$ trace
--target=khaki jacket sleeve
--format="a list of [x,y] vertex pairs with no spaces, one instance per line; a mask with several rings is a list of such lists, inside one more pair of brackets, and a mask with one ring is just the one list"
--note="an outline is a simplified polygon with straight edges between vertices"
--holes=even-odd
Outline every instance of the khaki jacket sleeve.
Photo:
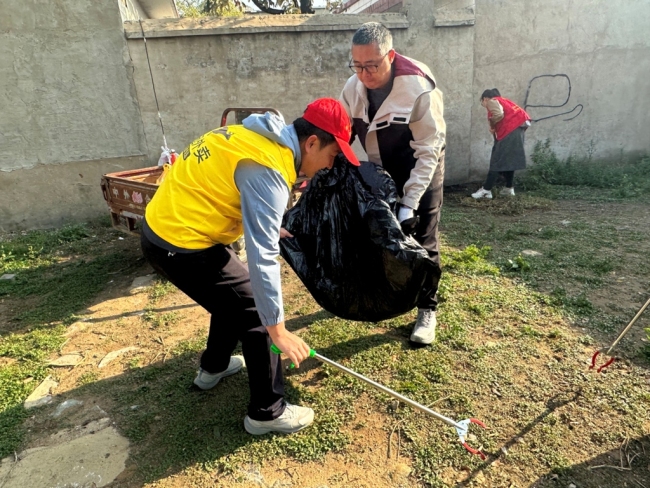
[[353,113],[353,107],[357,107],[359,102],[356,90],[356,76],[352,77],[347,81],[339,96],[339,100],[342,104],[348,115],[352,124],[352,131],[349,143],[352,144],[357,136],[354,124]]
[[442,150],[445,146],[446,126],[443,117],[443,107],[442,92],[435,88],[433,91],[424,93],[416,100],[411,116],[409,127],[413,135],[413,139],[410,144],[414,152],[416,163],[403,189],[404,195],[400,203],[417,210],[420,200],[432,181]]
[[493,127],[504,118],[504,111],[501,105],[498,100],[493,99],[489,99],[486,104],[487,109],[491,115],[489,122],[492,127]]

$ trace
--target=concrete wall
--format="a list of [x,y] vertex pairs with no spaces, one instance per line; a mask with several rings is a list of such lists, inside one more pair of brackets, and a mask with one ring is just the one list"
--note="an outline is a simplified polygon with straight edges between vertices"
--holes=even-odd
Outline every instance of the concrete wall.
[[[396,50],[429,64],[445,97],[445,117],[448,123],[447,184],[481,180],[487,173],[491,141],[485,122],[485,111],[477,101],[484,88],[498,87],[503,95],[523,104],[530,79],[543,74],[567,74],[571,84],[570,99],[563,108],[529,108],[534,119],[559,113],[583,104],[583,111],[571,121],[562,121],[580,112],[578,107],[569,115],[537,122],[526,134],[529,155],[536,141],[550,138],[554,148],[562,157],[590,152],[594,158],[613,158],[623,152],[637,153],[650,150],[647,135],[650,107],[650,69],[649,39],[643,22],[650,10],[650,0],[625,1],[563,0],[516,2],[505,0],[462,0],[444,3],[427,0],[405,0],[403,11],[409,29],[393,28]],[[181,26],[184,21],[149,23],[148,36],[161,36],[149,41],[152,66],[169,140],[178,149],[216,124],[223,107],[269,105],[279,108],[289,120],[298,115],[307,102],[318,96],[337,96],[346,78],[350,38],[355,27],[368,20],[392,21],[401,16],[383,15],[369,16],[327,16],[338,20],[339,25],[295,31],[296,20],[258,17],[261,23],[256,26],[241,20],[229,21],[230,28],[211,28],[209,24]],[[136,68],[135,77],[150,147],[151,161],[155,160],[160,133],[141,39],[131,38],[128,43]],[[564,102],[568,93],[567,78],[541,78],[532,83],[528,103],[558,105]],[[235,30],[244,24],[252,27],[239,34]]]
[[[309,101],[322,96],[337,96],[348,74],[346,53],[342,47],[346,34],[325,32],[298,35],[287,33],[201,36],[148,39],[147,43],[160,109],[169,147],[181,152],[185,146],[200,135],[219,126],[222,112],[228,107],[271,107],[279,109],[289,122],[300,115]],[[129,40],[129,47],[136,69],[134,73],[152,163],[157,160],[162,142],[162,134],[142,40]]]
[[107,211],[98,186],[101,173],[144,164],[146,145],[133,85],[130,80],[131,68],[116,0],[38,2],[34,0],[4,0],[0,21],[0,143],[0,230],[7,230],[55,225],[96,216]]
[[[405,0],[402,14],[297,16],[251,16],[227,19],[143,20],[157,93],[169,145],[179,151],[199,135],[219,125],[221,113],[228,106],[271,106],[279,109],[288,121],[300,115],[308,102],[323,95],[337,97],[350,72],[348,68],[350,40],[355,28],[369,20],[381,21],[393,31],[397,51],[429,64],[444,94],[447,125],[447,184],[481,180],[487,171],[491,143],[478,97],[485,88],[498,87],[505,96],[523,104],[529,80],[537,75],[566,73],[573,87],[567,106],[556,109],[529,109],[534,119],[583,104],[583,112],[569,122],[560,117],[535,123],[526,136],[529,153],[536,141],[548,138],[561,156],[591,152],[594,158],[615,157],[621,152],[647,152],[650,105],[650,38],[643,23],[650,9],[650,1],[540,0],[513,2],[506,0],[461,0],[435,4],[430,0]],[[0,106],[4,108],[0,124],[0,230],[47,226],[106,213],[97,178],[103,173],[156,163],[162,137],[139,23],[121,23],[116,1],[81,2],[61,0],[51,5],[28,0],[6,0],[0,22]],[[567,81],[560,78],[541,78],[534,83],[528,101],[533,104],[561,104],[567,96]]]
[[[338,98],[345,81],[352,73],[349,69],[349,43],[355,29],[374,16],[354,17],[334,15],[299,16],[250,16],[232,19],[153,21],[144,22],[149,56],[158,100],[169,147],[180,151],[195,138],[219,125],[222,112],[229,107],[272,107],[279,110],[288,122],[300,116],[309,102],[316,98],[327,96]],[[159,154],[162,137],[143,40],[138,25],[126,22],[128,45],[135,68],[134,75],[152,164]],[[394,14],[381,17],[388,24],[403,30],[409,25],[404,16]]]
[[[477,101],[483,89],[497,87],[504,96],[520,104],[524,102],[529,81],[537,75],[565,73],[569,76],[571,84],[570,99],[566,106],[559,108],[530,108],[529,112],[534,119],[567,111],[579,104],[584,106],[583,112],[571,121],[562,121],[578,113],[578,108],[570,115],[544,120],[534,124],[527,132],[526,143],[529,155],[536,141],[550,139],[553,147],[560,156],[584,155],[593,150],[593,158],[615,158],[624,153],[648,152],[650,147],[650,38],[647,27],[650,0],[572,0],[552,0],[517,2],[506,0],[476,0],[474,75],[471,105],[472,114],[470,180],[481,179],[487,171],[491,144],[485,118],[485,111]],[[568,85],[565,78],[542,78],[533,82],[528,103],[558,105],[566,100]]]
[[[447,137],[445,179],[447,185],[463,183],[467,181],[469,167],[470,149],[468,136],[471,124],[472,79],[474,58],[474,29],[466,16],[448,23],[449,27],[434,27],[435,18],[442,12],[434,6],[434,2],[424,0],[409,0],[405,6],[410,25],[408,31],[400,34],[396,44],[400,52],[423,62],[431,68],[439,88],[443,91],[445,109],[444,115],[447,126]],[[453,9],[461,9],[474,1],[462,0],[458,2],[435,2],[444,6],[450,4]],[[470,14],[473,19],[473,10]]]
[[[349,15],[309,17],[263,17],[217,20],[200,23],[192,19],[173,21],[147,21],[145,33],[158,99],[169,144],[179,151],[199,135],[219,125],[219,118],[224,108],[235,106],[269,106],[279,109],[288,121],[300,115],[307,103],[316,98],[325,96],[338,97],[347,78],[352,74],[348,67],[352,33],[365,21],[376,20],[392,27],[396,50],[430,65],[445,95],[448,127],[448,160],[447,181],[453,183],[464,181],[468,175],[469,147],[465,134],[469,133],[471,120],[470,103],[472,96],[473,31],[471,27],[456,29],[433,29],[433,9],[429,1],[413,0],[406,15],[394,14],[355,16]],[[156,159],[162,137],[143,43],[138,25],[126,23],[129,50],[135,67],[134,75],[152,162]]]

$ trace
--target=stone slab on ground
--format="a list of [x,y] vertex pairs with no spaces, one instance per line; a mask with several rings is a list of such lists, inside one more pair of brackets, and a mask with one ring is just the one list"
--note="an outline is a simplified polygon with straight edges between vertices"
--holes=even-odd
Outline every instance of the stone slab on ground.
[[531,257],[535,257],[542,256],[542,253],[538,251],[532,250],[524,250],[520,253],[524,256]]
[[[129,450],[128,440],[120,435],[114,427],[110,426],[110,418],[105,422],[94,426],[88,425],[85,429],[84,435],[68,439],[64,434],[57,437],[61,442],[45,447],[40,447],[26,450],[17,455],[18,461],[13,455],[0,461],[0,477],[3,481],[2,488],[49,487],[87,487],[94,486],[100,488],[110,484],[124,470]],[[100,425],[104,426],[97,430]]]
[[81,321],[80,322],[76,322],[67,327],[66,331],[64,333],[65,336],[70,336],[75,334],[86,329],[87,325],[87,324]]
[[4,275],[0,276],[0,280],[5,280],[14,281],[16,276],[15,274],[2,274]]
[[83,359],[82,355],[76,354],[69,354],[62,356],[53,360],[48,363],[48,365],[53,366],[57,366],[61,367],[68,366],[75,366],[80,363]]
[[48,376],[29,396],[24,403],[24,408],[29,409],[45,405],[51,402],[52,398],[50,394],[52,388],[58,386],[57,382],[53,380],[51,376]]
[[102,368],[106,366],[118,357],[128,352],[138,350],[138,347],[131,346],[129,347],[110,352],[99,362],[98,368]]
[[135,294],[143,292],[147,290],[151,286],[152,286],[156,278],[156,273],[147,275],[135,278],[132,283],[128,290],[129,294]]
[[51,415],[52,417],[56,418],[60,417],[63,413],[71,408],[83,405],[83,401],[72,399],[70,399],[65,401],[58,405],[56,409]]

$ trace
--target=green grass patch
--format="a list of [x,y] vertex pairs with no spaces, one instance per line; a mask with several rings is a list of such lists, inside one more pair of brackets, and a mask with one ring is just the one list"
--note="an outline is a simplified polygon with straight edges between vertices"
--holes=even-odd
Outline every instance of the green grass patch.
[[149,298],[153,303],[163,298],[178,289],[170,282],[164,279],[158,279],[151,288],[149,294]]
[[[645,257],[646,249],[640,244],[647,231],[632,226],[614,229],[610,221],[603,219],[590,219],[582,216],[564,220],[555,213],[536,212],[534,224],[522,217],[511,219],[485,214],[449,197],[442,216],[443,241],[453,249],[449,252],[441,254],[446,271],[463,266],[463,273],[501,275],[518,279],[551,297],[551,304],[562,307],[573,316],[595,316],[596,310],[587,297],[590,291],[607,285],[625,269],[625,280],[643,279],[644,274],[650,273],[650,263]],[[439,296],[444,300],[453,292],[443,280],[440,286]],[[480,256],[483,260],[473,264],[472,260]]]
[[[292,315],[291,326],[319,353],[381,383],[455,420],[474,417],[487,421],[490,430],[472,428],[473,442],[495,457],[514,434],[523,437],[524,445],[513,444],[500,469],[506,472],[513,463],[530,479],[549,472],[569,473],[575,444],[585,452],[619,449],[621,437],[643,435],[638,420],[650,416],[650,398],[642,374],[619,374],[615,368],[600,378],[585,373],[584,349],[599,343],[596,332],[620,326],[621,313],[606,315],[589,298],[589,292],[603,286],[623,269],[632,280],[649,272],[644,246],[648,232],[638,228],[618,229],[607,219],[573,216],[569,219],[555,212],[560,205],[542,197],[517,196],[516,200],[498,198],[484,206],[461,199],[448,198],[442,216],[444,273],[440,282],[437,342],[417,350],[407,342],[415,319],[415,311],[380,323],[364,323],[341,320],[319,310],[296,281],[290,284],[299,291],[285,297],[285,310]],[[135,483],[152,483],[176,473],[181,484],[199,470],[212,476],[240,475],[244,466],[292,459],[304,462],[326,459],[327,453],[338,452],[354,457],[348,446],[355,441],[368,448],[354,434],[380,415],[383,424],[374,427],[400,436],[400,455],[408,458],[420,483],[436,487],[450,486],[442,477],[443,469],[477,472],[483,463],[460,448],[455,430],[336,369],[312,359],[286,375],[287,401],[312,407],[316,412],[315,425],[295,435],[249,436],[242,427],[249,399],[247,375],[241,374],[226,378],[212,391],[190,389],[205,339],[203,331],[195,337],[175,344],[170,341],[165,356],[148,365],[153,355],[143,351],[127,360],[124,373],[103,380],[95,368],[86,369],[70,396],[93,396],[130,440]],[[10,454],[23,443],[23,423],[27,415],[20,403],[49,372],[44,360],[61,346],[63,327],[48,324],[71,319],[101,291],[109,271],[123,268],[135,256],[96,244],[110,242],[110,238],[89,228],[58,235],[56,246],[39,233],[2,242],[5,269],[18,271],[19,279],[3,288],[7,300],[32,300],[39,312],[20,311],[24,331],[0,337],[0,456]],[[162,280],[152,287],[140,327],[173,331],[181,317],[177,312],[159,313],[152,308],[176,289]],[[590,330],[572,331],[572,323]],[[494,476],[494,470],[483,470],[485,477]],[[74,287],[77,280],[89,291]],[[58,290],[68,287],[75,293]]]
[[[114,241],[117,234],[103,222],[69,226],[53,231],[35,231],[6,237],[0,243],[0,274],[9,273],[17,275],[14,281],[0,281],[0,297],[17,309],[7,325],[15,332],[0,331],[0,413],[0,458],[19,448],[25,433],[22,425],[28,414],[22,405],[25,399],[50,372],[46,362],[64,343],[65,324],[72,322],[77,314],[95,299],[112,278],[110,273],[133,262],[134,255],[118,250],[110,250],[110,242]],[[96,381],[96,375],[85,377],[86,382]],[[29,306],[21,306],[22,301],[28,301]]]
[[588,199],[603,200],[612,200],[633,199],[647,196],[650,192],[650,157],[646,156],[633,159],[621,158],[617,161],[605,160],[594,160],[590,157],[570,157],[562,161],[552,149],[550,140],[536,142],[531,158],[533,163],[526,171],[525,176],[518,182],[525,190],[534,190],[540,195],[550,198],[581,196]]
[[23,362],[43,362],[52,352],[57,350],[65,341],[63,334],[65,329],[62,325],[55,328],[37,329],[21,334],[11,334],[5,337],[0,336],[0,357],[8,357]]
[[112,279],[111,273],[122,268],[133,259],[133,255],[121,250],[98,252],[108,242],[115,239],[115,232],[95,225],[80,224],[53,231],[33,231],[2,242],[0,246],[0,274],[9,273],[17,275],[14,281],[0,281],[0,296],[17,299],[29,298],[33,300],[30,307],[12,318],[27,326],[59,321],[70,322],[74,320],[74,314],[83,309]]
[[170,326],[177,323],[181,320],[182,316],[181,314],[177,312],[157,313],[151,309],[147,309],[142,317],[143,321],[149,324],[152,329],[156,329],[165,326]]
[[486,259],[492,249],[488,246],[484,246],[480,248],[472,244],[459,251],[452,250],[442,255],[442,263],[446,270],[453,270],[467,275],[486,274],[495,276],[499,274],[499,269],[495,266],[489,263]]

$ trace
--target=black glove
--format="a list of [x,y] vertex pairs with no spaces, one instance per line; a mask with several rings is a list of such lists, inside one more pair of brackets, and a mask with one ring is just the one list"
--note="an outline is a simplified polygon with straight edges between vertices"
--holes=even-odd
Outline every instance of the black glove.
[[405,235],[412,235],[415,231],[416,227],[419,222],[419,217],[415,213],[414,209],[404,205],[400,205],[397,214],[397,218]]
[[420,218],[416,215],[416,216],[412,217],[401,222],[401,227],[404,234],[408,236],[414,234],[419,223]]

